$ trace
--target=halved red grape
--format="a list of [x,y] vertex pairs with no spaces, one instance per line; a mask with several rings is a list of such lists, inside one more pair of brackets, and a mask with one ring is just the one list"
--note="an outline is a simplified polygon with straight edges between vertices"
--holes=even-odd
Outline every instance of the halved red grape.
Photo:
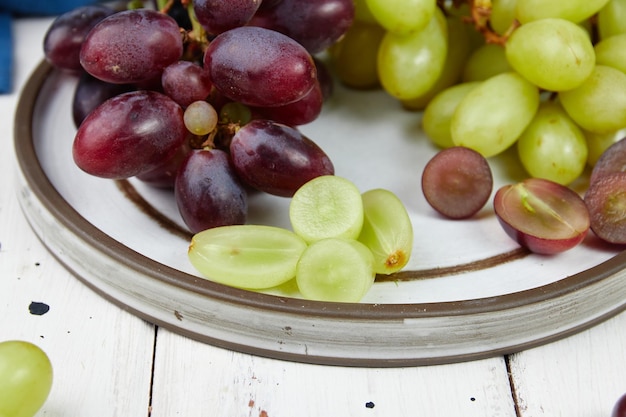
[[605,150],[598,159],[593,168],[590,178],[590,183],[592,183],[602,176],[610,173],[619,172],[626,172],[626,137],[614,143]]
[[80,52],[80,61],[85,70],[97,78],[113,83],[138,83],[148,81],[160,77],[164,68],[180,59],[183,52],[183,42],[179,27],[175,20],[166,14],[148,9],[135,9],[116,13],[100,21],[89,33],[85,39]]
[[280,106],[299,100],[311,90],[317,82],[316,67],[311,56],[300,44],[283,34],[265,28],[245,26],[229,30],[219,35],[209,44],[204,57],[204,66],[215,88],[228,98],[252,106]]
[[187,134],[183,119],[183,109],[167,96],[156,92],[142,90],[124,93],[107,100],[90,113],[83,121],[76,134],[73,144],[73,158],[78,167],[92,175],[107,178],[127,178],[150,171],[168,160],[182,144]]
[[471,149],[463,147],[451,147],[438,152],[425,166],[422,176],[422,191],[427,201],[437,212],[451,219],[461,219],[471,217],[485,205],[491,194],[493,187],[493,179],[491,170],[487,161],[481,154]]
[[501,225],[507,234],[521,245],[536,253],[543,254],[555,254],[572,248],[582,242],[590,227],[590,219],[588,210],[582,198],[572,190],[565,186],[549,180],[538,178],[530,178],[519,183],[506,185],[498,189],[494,197],[494,210]]
[[232,139],[230,146],[231,159],[236,172],[244,182],[257,189],[276,195],[290,197],[304,184],[314,178],[324,175],[331,175],[335,172],[331,160],[318,145],[295,129],[291,127],[271,121],[256,119],[239,129]]
[[626,244],[626,172],[619,171],[610,173],[600,176],[593,181],[583,197],[589,211],[592,231],[599,237],[605,241],[618,244]]

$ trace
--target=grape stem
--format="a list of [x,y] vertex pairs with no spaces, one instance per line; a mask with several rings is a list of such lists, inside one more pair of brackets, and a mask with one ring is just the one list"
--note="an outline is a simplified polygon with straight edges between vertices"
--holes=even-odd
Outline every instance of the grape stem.
[[470,16],[466,20],[474,24],[476,30],[482,34],[486,42],[493,44],[504,45],[515,29],[520,26],[519,21],[514,20],[511,25],[504,34],[497,34],[491,27],[489,20],[492,10],[492,0],[467,0],[470,5]]

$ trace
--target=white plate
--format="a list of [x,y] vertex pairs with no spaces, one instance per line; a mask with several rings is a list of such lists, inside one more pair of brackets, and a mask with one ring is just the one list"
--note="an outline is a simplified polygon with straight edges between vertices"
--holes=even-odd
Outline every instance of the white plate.
[[[16,114],[15,147],[21,171],[18,195],[24,212],[34,230],[51,252],[86,284],[119,305],[152,322],[207,343],[264,356],[314,363],[367,366],[399,366],[454,362],[510,353],[572,334],[622,311],[626,305],[626,287],[623,283],[626,255],[618,248],[604,245],[592,234],[577,248],[555,256],[532,255],[519,248],[500,228],[489,203],[475,218],[461,221],[444,220],[427,205],[420,189],[421,169],[436,151],[420,130],[420,114],[402,110],[400,105],[381,91],[359,92],[336,86],[334,96],[319,119],[301,130],[329,153],[338,174],[353,180],[362,191],[382,187],[397,193],[407,206],[415,229],[414,253],[406,270],[395,276],[379,279],[360,304],[314,302],[301,299],[292,285],[264,294],[231,288],[199,278],[185,257],[190,235],[185,231],[170,192],[152,189],[134,180],[119,182],[90,177],[72,163],[71,146],[75,131],[71,116],[71,103],[76,79],[41,63],[24,89]],[[289,227],[287,215],[288,199],[263,195],[252,196],[249,222]],[[496,187],[525,177],[512,152],[491,160]]]

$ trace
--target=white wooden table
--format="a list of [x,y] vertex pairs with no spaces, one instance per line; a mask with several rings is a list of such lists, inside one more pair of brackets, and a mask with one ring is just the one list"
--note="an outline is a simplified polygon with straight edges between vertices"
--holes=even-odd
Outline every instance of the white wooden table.
[[[193,341],[146,322],[102,299],[65,270],[48,252],[29,228],[15,197],[16,165],[12,142],[14,112],[20,90],[30,73],[42,58],[41,43],[51,18],[16,20],[14,27],[16,42],[15,93],[0,97],[1,142],[0,161],[0,340],[19,339],[31,341],[43,348],[51,358],[55,372],[52,392],[38,416],[55,417],[181,416],[276,417],[313,416],[386,416],[488,416],[533,417],[540,416],[595,417],[608,416],[615,401],[626,389],[626,313],[567,339],[509,356],[449,365],[401,368],[346,368],[286,362],[229,351]],[[30,314],[29,307],[32,301],[48,304],[51,309],[44,315]]]

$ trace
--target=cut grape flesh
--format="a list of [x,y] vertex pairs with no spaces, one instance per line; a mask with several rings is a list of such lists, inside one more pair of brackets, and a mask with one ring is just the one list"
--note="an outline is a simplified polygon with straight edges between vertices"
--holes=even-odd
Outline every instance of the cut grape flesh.
[[289,209],[290,222],[294,231],[306,241],[310,243],[326,238],[337,237],[355,239],[359,236],[363,225],[364,216],[363,211],[363,203],[360,191],[352,182],[340,176],[324,175],[309,181],[299,188],[293,196]]
[[203,231],[193,236],[188,252],[189,259],[193,266],[203,275],[212,281],[235,287],[250,289],[259,289],[270,288],[286,282],[295,277],[298,260],[307,246],[303,239],[286,229],[271,226],[255,225],[236,225],[213,228]]
[[340,302],[359,302],[373,284],[375,277],[373,266],[374,259],[370,250],[364,245],[356,240],[337,238],[330,238],[317,241],[309,246],[303,253],[297,265],[296,274],[296,282],[301,293],[305,298],[319,301]]
[[410,258],[413,245],[413,229],[410,217],[405,207],[399,198],[389,190],[383,189],[373,189],[362,194],[364,209],[364,223],[358,240],[370,249],[374,257],[374,268],[376,273],[383,274],[389,274],[399,271],[406,265]]

